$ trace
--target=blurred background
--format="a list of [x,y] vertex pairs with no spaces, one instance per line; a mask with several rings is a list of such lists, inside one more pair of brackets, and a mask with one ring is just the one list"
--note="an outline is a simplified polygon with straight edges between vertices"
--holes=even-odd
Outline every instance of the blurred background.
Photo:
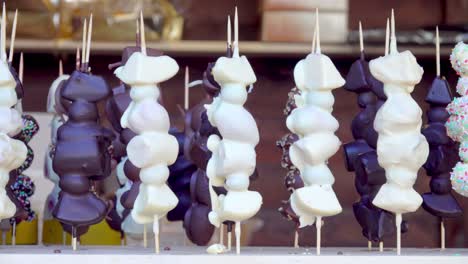
[[[251,189],[261,192],[264,198],[264,204],[251,231],[249,244],[267,246],[290,246],[293,240],[294,225],[279,214],[277,208],[290,196],[283,184],[286,171],[280,167],[281,151],[274,144],[287,132],[283,110],[289,90],[294,86],[292,71],[296,62],[309,53],[315,20],[315,8],[320,8],[322,52],[329,55],[344,77],[352,62],[359,57],[358,36],[356,32],[358,21],[362,22],[365,37],[364,44],[368,60],[384,54],[384,26],[391,9],[395,8],[396,28],[400,51],[408,49],[413,52],[424,69],[423,81],[417,86],[413,96],[425,111],[428,106],[424,101],[429,86],[435,76],[435,48],[433,43],[435,26],[441,28],[441,71],[454,89],[457,78],[447,59],[455,42],[468,39],[468,0],[390,0],[386,1],[360,0],[179,0],[6,0],[10,20],[18,7],[19,15],[15,52],[24,52],[24,76],[25,96],[23,100],[24,110],[33,113],[41,123],[41,131],[31,142],[36,154],[34,164],[26,173],[35,180],[37,187],[32,206],[40,214],[52,184],[43,177],[43,158],[50,140],[48,123],[50,116],[45,114],[48,89],[58,73],[58,60],[63,59],[65,74],[74,70],[76,48],[80,46],[82,21],[93,11],[94,21],[90,64],[94,74],[102,75],[112,87],[119,83],[108,68],[108,64],[120,61],[121,50],[128,45],[133,45],[135,36],[135,19],[142,9],[144,13],[148,46],[159,49],[176,59],[181,67],[189,66],[191,80],[199,80],[208,63],[223,55],[225,48],[227,14],[233,16],[235,5],[239,11],[240,53],[248,56],[258,79],[246,105],[258,122],[262,142],[257,146],[259,179],[251,183]],[[337,180],[333,187],[344,209],[341,214],[325,219],[326,223],[322,230],[322,246],[366,246],[367,242],[352,212],[352,204],[360,198],[354,187],[354,173],[346,172],[342,149],[328,162]],[[404,247],[437,247],[439,243],[439,220],[422,209],[403,216],[409,223],[409,231],[402,236]],[[338,88],[334,93],[336,100],[333,113],[341,124],[337,134],[343,143],[353,141],[350,128],[351,120],[359,112],[355,94]],[[184,75],[182,69],[176,77],[163,84],[162,90],[164,103],[171,116],[171,123],[183,129],[182,117],[176,105],[183,105]],[[468,247],[468,213],[462,217],[446,220],[447,247]],[[312,247],[315,243],[315,228],[309,227],[300,231],[300,244]],[[420,194],[429,191],[429,179],[421,169],[415,188]],[[190,105],[194,105],[204,97],[204,91],[198,87],[190,90]],[[457,195],[458,202],[468,212],[468,199]],[[394,245],[394,237],[386,239],[386,246]],[[19,57],[17,53],[13,64],[17,67]]]

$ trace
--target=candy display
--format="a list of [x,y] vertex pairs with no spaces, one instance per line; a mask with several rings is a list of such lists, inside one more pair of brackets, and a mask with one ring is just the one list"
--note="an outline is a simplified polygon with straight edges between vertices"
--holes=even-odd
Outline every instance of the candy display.
[[292,164],[299,170],[304,186],[295,190],[291,195],[290,200],[292,210],[299,216],[299,227],[301,228],[315,223],[317,231],[317,255],[320,255],[320,249],[322,217],[336,215],[343,210],[332,188],[334,177],[326,163],[329,158],[337,152],[341,143],[334,133],[338,129],[339,123],[331,114],[335,100],[331,91],[344,85],[345,81],[341,76],[328,56],[321,53],[320,42],[320,34],[317,10],[316,17],[316,49],[305,58],[297,63],[294,69],[294,78],[297,88],[302,92],[294,97],[297,106],[287,118],[286,125],[291,132],[297,135],[299,139],[290,146],[289,153]]
[[[247,11],[240,16],[236,6],[232,30],[231,17],[227,16],[227,41],[211,41],[187,37],[183,42],[153,42],[147,32],[164,32],[165,17],[153,13],[156,2],[168,4],[167,0],[139,0],[134,3],[73,0],[63,4],[67,17],[55,17],[54,28],[71,26],[60,22],[74,17],[72,28],[54,48],[54,58],[60,61],[57,77],[52,55],[38,54],[45,52],[30,39],[17,39],[17,48],[27,50],[27,78],[36,79],[23,87],[24,53],[14,50],[19,12],[7,14],[5,4],[0,22],[0,181],[0,262],[15,263],[27,256],[40,256],[38,263],[87,262],[117,263],[158,261],[169,262],[189,258],[191,262],[230,261],[285,262],[298,263],[315,256],[329,262],[381,261],[462,263],[468,255],[462,244],[466,241],[464,196],[468,196],[468,129],[468,45],[460,42],[453,48],[450,61],[454,71],[446,78],[440,74],[444,56],[448,54],[444,32],[440,41],[438,26],[435,33],[436,74],[425,73],[413,54],[433,57],[432,47],[405,46],[405,51],[398,52],[394,11],[388,19],[385,44],[365,47],[361,21],[349,21],[349,29],[359,28],[359,46],[331,44],[323,41],[325,31],[318,11],[308,13],[316,21],[304,21],[311,43],[270,43],[251,41],[258,32],[248,31],[255,21]],[[29,12],[52,12],[39,3],[27,7],[26,0],[14,4]],[[137,41],[114,43],[99,41],[120,32],[124,40],[133,35]],[[119,19],[120,31],[112,32],[97,24],[112,23],[112,19]],[[209,21],[222,4],[204,4]],[[459,97],[453,98],[450,86],[456,72],[460,77],[456,86]],[[8,19],[12,20],[9,50],[6,49]],[[187,28],[190,32],[202,22],[187,19]],[[214,35],[220,19],[203,34]],[[189,13],[193,18],[199,6],[194,4]],[[292,11],[300,0],[286,4]],[[401,30],[411,26],[406,20],[401,22]],[[277,21],[277,31],[281,33],[284,22]],[[124,7],[128,12],[106,13]],[[81,41],[70,40],[81,32]],[[80,3],[72,13],[67,7]],[[373,17],[363,17],[369,26]],[[422,65],[431,65],[431,60],[425,59]],[[74,71],[64,74],[64,66]],[[69,53],[76,51],[75,62]],[[48,87],[47,104],[43,100]],[[243,41],[239,42],[239,25]],[[178,70],[184,64],[185,73]]]
[[[390,212],[377,207],[371,203],[378,191],[385,182],[385,170],[379,165],[376,151],[378,134],[374,128],[374,121],[377,112],[385,101],[386,97],[383,91],[383,84],[372,76],[369,69],[369,64],[365,59],[364,46],[362,38],[361,41],[361,57],[352,64],[346,79],[345,89],[349,91],[357,94],[358,104],[361,110],[357,116],[352,120],[351,129],[355,141],[343,145],[345,156],[345,163],[347,170],[355,172],[355,186],[357,191],[361,197],[359,201],[353,204],[353,209],[356,219],[362,228],[362,234],[368,241],[368,248],[372,249],[372,242],[378,242],[380,251],[383,251],[383,241],[386,236],[392,235],[395,231],[394,215]],[[404,220],[402,223],[402,232],[407,231],[407,224]],[[362,28],[360,23],[360,32],[362,32]],[[388,29],[388,19],[387,21],[387,31]]]
[[467,136],[468,135],[465,131],[466,123],[466,114],[468,110],[467,104],[468,100],[468,45],[460,41],[455,47],[450,56],[450,60],[453,68],[459,76],[458,82],[456,87],[458,94],[462,96],[456,98],[447,106],[447,110],[450,116],[445,125],[447,129],[447,135],[455,141],[460,142],[459,152],[460,160],[453,168],[450,177],[453,190],[462,195],[468,198],[468,157],[466,153],[468,149]]
[[402,214],[416,211],[422,203],[422,198],[413,188],[419,168],[425,163],[429,153],[429,147],[425,137],[421,133],[422,119],[422,110],[410,95],[416,85],[422,79],[423,69],[418,64],[416,59],[410,51],[398,52],[395,34],[395,22],[392,10],[391,25],[391,33],[389,54],[370,61],[369,66],[372,75],[384,84],[384,91],[387,99],[375,115],[374,128],[378,132],[377,153],[379,165],[385,169],[386,183],[382,185],[372,202],[376,206],[396,214],[395,222],[397,229],[397,255],[401,253],[401,234]]

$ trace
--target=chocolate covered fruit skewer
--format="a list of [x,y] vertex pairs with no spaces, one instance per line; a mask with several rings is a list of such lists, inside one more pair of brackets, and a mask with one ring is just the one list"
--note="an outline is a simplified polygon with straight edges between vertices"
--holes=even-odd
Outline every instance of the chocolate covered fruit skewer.
[[421,133],[422,117],[422,111],[410,94],[414,91],[414,86],[421,81],[423,71],[410,51],[398,52],[395,33],[395,25],[394,14],[392,9],[391,24],[391,33],[389,54],[370,61],[369,66],[372,75],[378,80],[384,83],[384,91],[387,97],[386,101],[377,112],[374,123],[374,129],[378,132],[377,151],[379,165],[385,169],[386,182],[380,189],[372,202],[376,206],[396,214],[395,222],[397,230],[397,255],[401,254],[401,234],[402,214],[416,211],[422,203],[422,197],[412,188],[417,176],[417,172],[427,159],[429,152],[429,147],[425,137]]
[[147,55],[145,39],[143,17],[140,12],[141,38],[141,52],[134,52],[124,65],[116,69],[115,74],[124,83],[131,86],[131,92],[132,101],[121,118],[121,124],[123,128],[129,128],[137,134],[127,145],[127,154],[130,161],[137,167],[141,169],[140,176],[142,183],[131,214],[136,222],[142,224],[153,223],[153,232],[155,236],[155,251],[159,254],[159,219],[165,216],[168,212],[176,207],[178,199],[166,183],[169,176],[168,166],[176,161],[179,147],[176,138],[169,134],[169,117],[167,112],[157,101],[160,95],[158,84],[167,80],[174,76],[179,68],[175,60],[167,56],[152,57]]
[[83,34],[88,36],[83,38],[83,50],[80,70],[75,70],[60,90],[60,99],[67,112],[68,119],[57,131],[57,143],[53,160],[53,170],[59,175],[61,191],[58,202],[53,211],[53,216],[63,224],[65,228],[72,227],[72,246],[76,251],[77,243],[77,228],[84,228],[102,221],[107,214],[109,205],[98,197],[93,190],[93,182],[107,177],[111,172],[111,161],[109,149],[114,136],[112,132],[99,125],[99,118],[97,106],[98,102],[107,98],[111,91],[102,77],[92,75],[89,71],[89,62],[92,26],[92,14],[91,16],[88,31],[84,30]]
[[424,165],[427,175],[431,177],[430,186],[431,191],[422,195],[423,199],[423,208],[431,214],[440,218],[441,249],[445,249],[445,235],[444,218],[451,218],[461,216],[463,212],[457,201],[451,193],[452,186],[450,179],[450,172],[459,159],[458,156],[457,145],[453,140],[448,137],[444,124],[449,119],[449,114],[446,109],[447,105],[451,103],[453,97],[448,83],[444,76],[440,76],[440,64],[439,31],[436,27],[436,70],[437,74],[430,87],[426,97],[426,101],[431,106],[427,112],[428,120],[428,125],[421,131],[428,141],[430,150],[428,159]]
[[[51,139],[48,150],[46,153],[44,161],[44,174],[46,178],[53,182],[54,186],[51,192],[47,197],[42,218],[45,221],[49,221],[53,219],[52,212],[58,201],[61,189],[59,185],[60,179],[59,175],[53,170],[53,157],[57,141],[57,134],[58,128],[64,124],[65,120],[66,112],[64,108],[61,104],[59,91],[66,81],[70,76],[68,74],[64,74],[62,61],[59,62],[59,71],[58,76],[52,83],[49,89],[47,100],[47,112],[53,115],[50,123],[51,133],[50,135]],[[77,68],[78,71],[80,62],[79,49],[77,49],[76,58],[78,64]],[[66,238],[65,231],[63,231],[62,238],[62,244],[66,245]],[[42,242],[43,238],[41,234],[38,239]]]
[[[292,144],[294,144],[299,138],[295,133],[288,133],[275,143],[282,151],[281,166],[288,171],[284,179],[285,188],[292,194],[296,189],[304,187],[304,184],[299,171],[292,162],[289,154],[289,150]],[[299,247],[299,229],[300,225],[299,218],[292,208],[289,200],[285,201],[282,201],[282,206],[277,210],[288,220],[293,221],[295,225],[294,245],[295,249]],[[283,113],[285,116],[289,116],[293,110],[297,108],[295,100],[295,96],[300,96],[301,90],[294,86],[288,94],[288,99]],[[315,52],[316,38],[316,28],[315,26],[312,43],[312,52]]]
[[[14,217],[9,220],[13,227],[12,232],[12,245],[16,245],[16,225],[22,221],[31,221],[37,216],[31,207],[31,203],[29,199],[34,193],[35,189],[34,183],[30,178],[22,173],[31,166],[34,158],[34,153],[32,149],[28,144],[29,142],[39,130],[39,125],[35,118],[30,115],[22,114],[23,126],[21,132],[14,138],[20,140],[26,145],[28,151],[26,160],[24,162],[19,168],[10,172],[10,180],[15,179],[10,187],[10,189],[15,198],[19,203],[20,209],[17,208],[17,212]],[[23,54],[21,52],[18,79],[18,85],[23,86],[23,75],[24,67]],[[12,61],[13,57],[13,53],[10,52],[10,60]],[[22,107],[15,107],[22,113]],[[21,105],[21,101],[18,101],[18,105]],[[13,50],[13,45],[9,50]],[[15,29],[16,21],[13,27]],[[17,13],[15,13],[15,21]],[[14,38],[12,35],[12,41]]]
[[11,200],[17,201],[15,196],[10,190],[11,179],[9,172],[20,167],[27,158],[27,147],[23,142],[14,138],[22,129],[23,125],[20,114],[17,110],[13,108],[18,103],[18,98],[22,98],[22,93],[17,93],[16,89],[18,85],[18,78],[13,75],[11,69],[10,65],[6,56],[6,17],[5,4],[4,2],[2,15],[1,28],[0,57],[0,89],[2,93],[0,105],[2,109],[3,113],[0,117],[0,140],[2,143],[0,149],[1,156],[0,161],[0,168],[2,168],[2,172],[0,175],[0,220],[4,219],[8,219],[17,215],[17,209],[22,209],[21,204],[15,204]]
[[[212,154],[207,166],[207,175],[209,180],[212,209],[209,215],[209,221],[218,228],[225,221],[235,221],[236,247],[236,253],[240,255],[241,222],[253,217],[260,209],[262,202],[262,196],[257,192],[248,190],[250,182],[249,176],[254,173],[256,165],[256,156],[255,147],[259,141],[259,134],[257,126],[252,116],[244,107],[248,94],[246,88],[257,80],[255,75],[246,57],[239,55],[237,7],[236,9],[234,27],[233,58],[222,57],[217,60],[212,70],[214,78],[221,87],[221,91],[218,96],[214,98],[212,103],[206,106],[208,119],[211,125],[218,128],[222,138],[216,135],[211,135],[208,140],[207,145]],[[226,195],[218,195],[212,187],[222,187],[223,185],[227,191]]]
[[[351,92],[357,93],[358,104],[361,109],[360,113],[353,119],[351,127],[353,136],[356,141],[344,144],[345,163],[347,170],[355,172],[355,186],[361,197],[359,201],[353,204],[354,215],[361,226],[363,236],[367,238],[369,251],[372,247],[372,242],[378,242],[380,251],[383,251],[383,246],[384,238],[389,235],[394,234],[395,230],[394,215],[390,212],[384,210],[373,205],[372,201],[380,188],[385,182],[385,172],[383,168],[379,166],[376,150],[377,144],[377,133],[374,128],[375,115],[387,98],[383,92],[383,84],[374,78],[370,72],[368,63],[365,59],[364,46],[361,23],[359,23],[360,41],[361,58],[353,63],[346,78],[345,89]],[[407,231],[407,225],[405,221],[402,224],[402,232]],[[387,18],[386,47],[388,47],[388,22]]]
[[301,94],[295,96],[296,107],[287,118],[286,123],[288,129],[300,138],[289,147],[289,154],[292,162],[298,169],[305,186],[292,192],[290,200],[292,209],[299,217],[300,227],[304,227],[315,223],[317,232],[317,241],[316,245],[317,255],[320,255],[321,235],[322,217],[335,215],[343,211],[332,188],[334,178],[326,162],[332,156],[339,150],[340,142],[334,133],[338,129],[339,123],[331,114],[333,107],[334,99],[331,91],[342,86],[345,82],[330,59],[325,55],[321,54],[318,9],[316,15],[317,44],[316,49],[304,59],[298,62],[294,69],[294,78],[297,88],[301,89]]

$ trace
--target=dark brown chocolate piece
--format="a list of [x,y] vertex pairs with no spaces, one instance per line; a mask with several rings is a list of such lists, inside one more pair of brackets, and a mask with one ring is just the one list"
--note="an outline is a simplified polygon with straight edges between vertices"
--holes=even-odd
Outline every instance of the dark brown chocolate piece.
[[220,85],[214,81],[212,70],[214,63],[209,63],[203,75],[203,83],[207,96],[206,98],[186,112],[185,117],[185,132],[184,153],[186,158],[192,162],[198,169],[191,175],[190,182],[190,186],[191,206],[185,214],[183,225],[185,229],[187,237],[194,243],[198,245],[206,245],[212,236],[214,231],[214,226],[208,221],[208,215],[211,210],[211,201],[209,193],[209,189],[208,178],[205,171],[208,161],[211,157],[211,153],[207,147],[207,141],[209,136],[213,134],[220,135],[217,129],[211,125],[207,117],[204,105],[212,102],[212,98],[218,94],[220,90]]
[[11,73],[16,82],[16,85],[15,89],[17,96],[18,99],[22,99],[24,96],[24,89],[23,84],[19,78],[19,77],[18,73],[17,73],[15,68],[10,64],[9,66],[10,70]]
[[171,129],[170,133],[175,136],[178,142],[179,146],[179,150],[177,159],[175,163],[170,166],[169,165],[170,175],[168,179],[168,184],[170,188],[174,191],[179,200],[177,206],[172,210],[168,212],[167,217],[168,221],[182,221],[187,211],[190,207],[192,203],[191,199],[190,188],[190,183],[192,175],[198,168],[190,161],[186,158],[183,151],[186,138],[184,132],[177,131],[176,129]]
[[58,202],[52,213],[60,222],[73,227],[85,227],[98,223],[103,220],[108,211],[108,205],[92,191],[92,181],[101,179],[108,176],[111,171],[111,160],[109,148],[114,137],[112,132],[99,125],[99,118],[97,106],[98,102],[107,98],[111,92],[104,79],[86,72],[74,71],[59,91],[69,120],[58,129],[57,136],[57,143],[53,160],[53,169],[60,177],[59,185],[61,189]]
[[[354,141],[343,145],[345,157],[345,163],[347,170],[355,172],[355,186],[361,197],[359,201],[353,204],[353,209],[355,217],[362,228],[362,234],[370,241],[378,242],[383,241],[384,237],[392,235],[395,231],[394,215],[373,205],[372,201],[380,188],[386,181],[384,169],[378,163],[376,151],[377,139],[378,135],[373,125],[377,111],[386,99],[383,89],[383,84],[374,78],[370,72],[368,63],[365,59],[364,53],[362,53],[361,58],[353,63],[346,78],[345,89],[352,92],[357,93],[358,105],[361,110],[353,120],[351,127]],[[403,220],[402,227],[402,232],[406,232],[407,228],[407,223]]]
[[431,191],[422,195],[423,199],[423,208],[433,215],[442,218],[448,218],[461,216],[463,212],[460,206],[451,192],[452,188],[450,178],[450,173],[452,169],[459,160],[458,151],[458,144],[449,137],[446,132],[445,123],[449,117],[446,107],[453,99],[448,82],[442,77],[436,77],[433,81],[426,97],[426,101],[431,106],[427,112],[428,122],[427,126],[423,129],[422,133],[428,141],[430,150],[428,159],[424,165],[427,175],[431,177],[430,186]]

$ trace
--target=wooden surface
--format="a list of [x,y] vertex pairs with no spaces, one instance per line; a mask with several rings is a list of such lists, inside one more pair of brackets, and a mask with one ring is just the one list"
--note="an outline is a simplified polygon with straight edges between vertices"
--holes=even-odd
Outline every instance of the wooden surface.
[[301,248],[297,249],[280,247],[246,247],[242,248],[241,254],[236,256],[234,252],[216,256],[207,254],[204,247],[193,247],[167,248],[158,255],[153,253],[152,248],[132,247],[81,247],[79,251],[73,252],[70,247],[54,246],[47,247],[35,246],[26,246],[8,247],[2,246],[0,250],[0,263],[22,263],[26,260],[34,260],[34,264],[79,264],[83,263],[116,264],[125,264],[136,263],[140,264],[169,263],[180,263],[213,264],[217,263],[230,264],[246,263],[265,264],[287,263],[304,264],[314,263],[339,264],[353,264],[372,263],[389,264],[397,262],[401,264],[466,264],[468,260],[468,249],[447,249],[443,251],[436,249],[419,249],[403,248],[401,256],[396,256],[394,249],[387,249],[381,253],[377,251],[369,251],[365,248],[322,248],[322,256],[316,256],[314,248]]
[[[148,47],[155,48],[176,57],[183,56],[193,56],[197,57],[218,56],[226,52],[226,43],[223,41],[202,41],[189,40],[170,42],[164,41],[147,43]],[[259,57],[299,57],[310,53],[311,47],[311,43],[307,42],[299,43],[271,42],[251,41],[240,41],[241,54]],[[16,39],[15,50],[30,53],[57,54],[75,54],[77,47],[81,45],[81,42],[68,40],[58,41],[46,40]],[[92,55],[119,55],[125,46],[134,45],[134,42],[115,42],[93,41],[92,46]],[[330,44],[332,43],[321,43],[322,52],[332,56],[355,57],[359,50],[359,46],[342,43]],[[432,46],[413,45],[409,46],[399,45],[398,50],[410,49],[417,57],[433,57],[436,49]],[[384,51],[384,46],[375,46],[365,45],[366,53],[371,56],[380,56]],[[442,46],[441,51],[442,56],[447,56],[451,51],[452,47]]]

